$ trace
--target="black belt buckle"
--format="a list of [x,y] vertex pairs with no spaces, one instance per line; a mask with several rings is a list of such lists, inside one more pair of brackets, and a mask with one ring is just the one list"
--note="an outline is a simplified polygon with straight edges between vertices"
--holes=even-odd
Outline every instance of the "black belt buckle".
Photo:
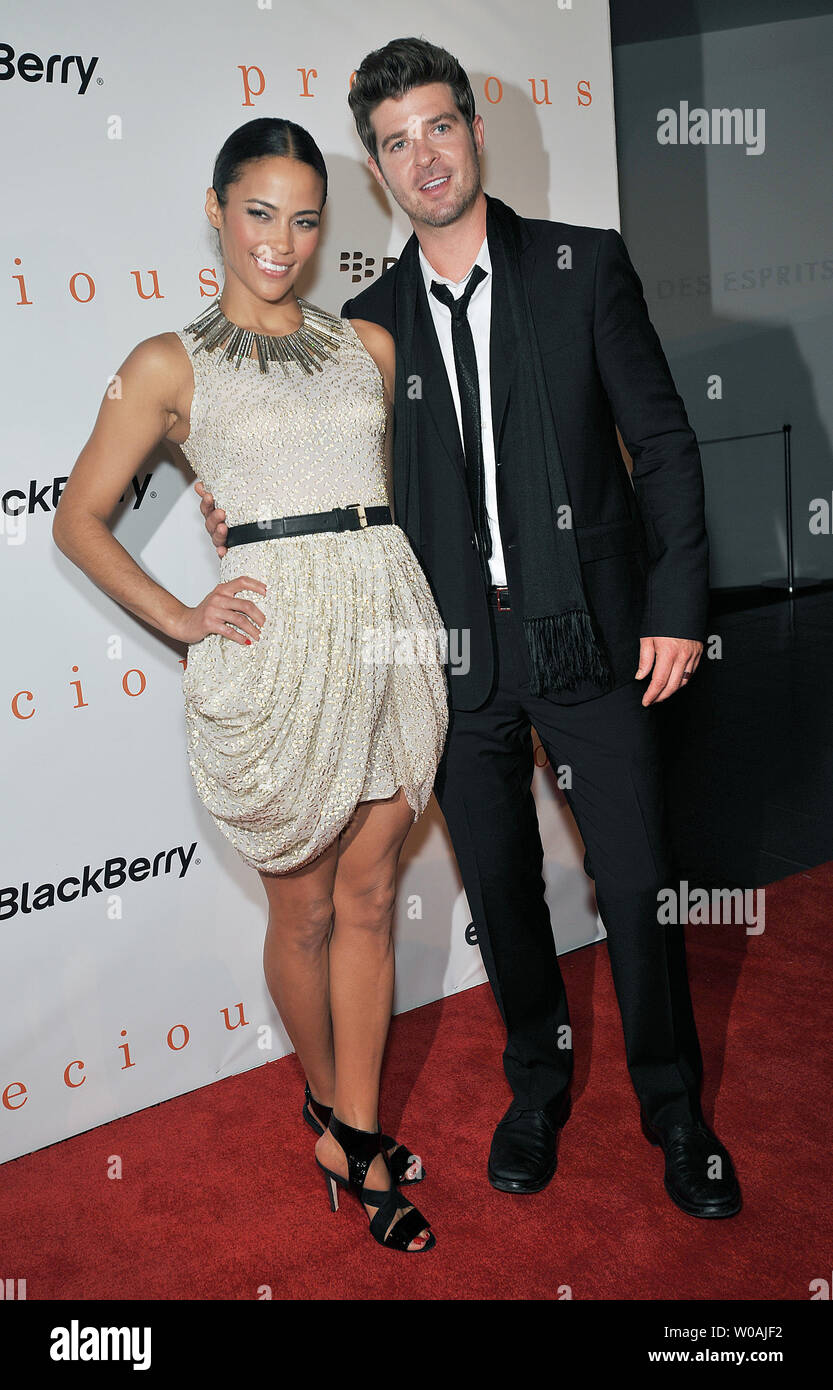
[[511,606],[508,600],[505,606],[501,603],[501,595],[504,594],[509,598],[509,590],[508,586],[503,586],[497,585],[493,588],[497,598],[497,605],[498,611],[511,611]]
[[365,508],[363,504],[357,504],[348,504],[347,510],[356,510],[359,518],[360,529],[368,526]]

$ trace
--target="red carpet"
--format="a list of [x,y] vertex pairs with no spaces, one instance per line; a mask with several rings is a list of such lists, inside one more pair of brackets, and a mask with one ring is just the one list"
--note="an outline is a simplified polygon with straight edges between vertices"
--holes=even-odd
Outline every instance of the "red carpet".
[[[702,1222],[674,1208],[662,1187],[662,1156],[639,1133],[637,1104],[629,1082],[605,946],[590,947],[563,958],[576,1045],[573,1116],[562,1133],[558,1173],[543,1194],[521,1197],[494,1192],[484,1174],[490,1137],[509,1099],[500,1063],[502,1027],[487,985],[394,1019],[386,1069],[384,1124],[421,1151],[429,1176],[412,1192],[436,1231],[437,1248],[420,1256],[382,1250],[368,1236],[362,1211],[348,1194],[334,1216],[312,1157],[314,1134],[300,1121],[301,1076],[295,1058],[285,1058],[9,1162],[2,1167],[5,1274],[25,1272],[28,1299],[258,1299],[267,1285],[274,1299],[553,1299],[568,1285],[575,1299],[808,1299],[810,1280],[830,1276],[831,1222],[829,1196],[833,865],[828,864],[766,888],[766,932],[747,937],[742,927],[688,927],[692,989],[706,1066],[705,1113],[733,1154],[743,1190],[745,1208],[732,1220]],[[115,1152],[123,1157],[123,1180],[106,1179],[106,1158]]]

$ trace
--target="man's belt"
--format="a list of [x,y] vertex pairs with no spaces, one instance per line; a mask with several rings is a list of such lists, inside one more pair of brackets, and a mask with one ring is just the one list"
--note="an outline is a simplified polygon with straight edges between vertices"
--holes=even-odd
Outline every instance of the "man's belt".
[[504,585],[491,585],[489,588],[489,598],[492,605],[500,611],[511,611],[510,595],[508,586]]
[[390,506],[365,506],[361,504],[351,504],[347,507],[306,514],[302,514],[243,524],[229,527],[225,544],[227,548],[240,544],[260,542],[271,539],[317,532],[358,530],[373,525],[392,524]]

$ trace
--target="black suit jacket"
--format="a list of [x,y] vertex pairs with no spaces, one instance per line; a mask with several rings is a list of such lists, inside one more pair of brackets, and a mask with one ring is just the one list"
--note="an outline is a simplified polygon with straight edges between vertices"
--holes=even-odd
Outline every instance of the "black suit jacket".
[[[586,598],[609,656],[616,686],[632,681],[639,659],[639,636],[674,636],[704,641],[708,603],[708,544],[705,527],[702,471],[697,443],[645,304],[642,285],[617,230],[522,218],[521,272],[527,285],[567,482]],[[482,585],[465,482],[465,462],[454,405],[421,274],[416,275],[419,295],[413,343],[421,379],[418,478],[404,479],[394,470],[394,519],[405,530],[425,572],[451,640],[449,685],[452,708],[477,709],[489,696],[494,670],[490,615]],[[516,352],[503,288],[496,277],[491,288],[490,379],[500,528],[514,620],[521,624],[522,594],[518,562],[518,536],[507,488],[501,485],[502,428],[514,374],[526,368]],[[412,234],[398,262],[341,309],[342,316],[381,323],[397,340],[395,284],[406,257],[418,256],[417,237]],[[454,636],[464,629],[471,635],[469,671],[454,670]],[[558,703],[576,703],[604,693],[587,683],[575,690],[551,695]],[[615,437],[617,424],[633,463],[632,481]]]

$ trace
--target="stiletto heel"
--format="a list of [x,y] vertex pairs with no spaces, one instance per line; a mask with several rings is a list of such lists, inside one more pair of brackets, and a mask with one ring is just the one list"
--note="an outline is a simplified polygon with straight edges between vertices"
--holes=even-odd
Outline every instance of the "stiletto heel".
[[[420,1156],[412,1153],[406,1147],[390,1136],[382,1134],[381,1141],[394,1184],[398,1186],[409,1185],[422,1181],[425,1173]],[[305,1096],[302,1114],[304,1120],[320,1137],[329,1124],[332,1108],[324,1105],[313,1098],[307,1081],[305,1085]]]
[[[379,1245],[409,1253],[421,1253],[434,1247],[436,1240],[429,1223],[418,1210],[402,1198],[395,1185],[384,1191],[366,1189],[364,1185],[368,1171],[375,1157],[381,1155],[390,1172],[379,1131],[367,1132],[346,1125],[331,1114],[328,1128],[332,1136],[344,1151],[348,1167],[348,1178],[344,1177],[327,1168],[316,1155],[316,1162],[326,1176],[332,1211],[338,1210],[338,1187],[349,1188],[363,1205],[377,1208],[369,1223],[370,1232]],[[429,1232],[424,1245],[412,1251],[407,1248],[425,1229]]]
[[333,1175],[324,1169],[330,1203],[332,1213],[338,1212],[338,1192],[336,1183]]

